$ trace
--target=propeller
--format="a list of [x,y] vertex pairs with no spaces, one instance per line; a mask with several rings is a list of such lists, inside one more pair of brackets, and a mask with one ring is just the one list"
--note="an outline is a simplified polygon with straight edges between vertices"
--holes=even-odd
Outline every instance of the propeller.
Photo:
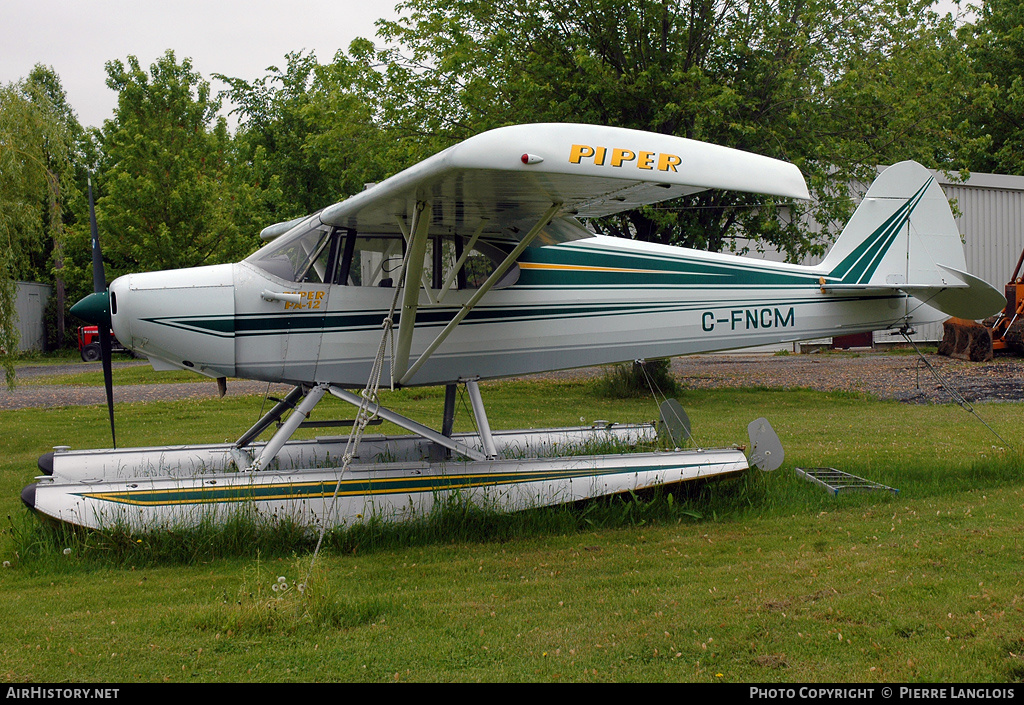
[[91,178],[88,178],[88,186],[93,272],[93,292],[79,301],[70,309],[71,313],[85,321],[98,326],[102,365],[107,405],[110,422],[113,448],[116,447],[112,386],[112,357],[110,296],[107,288],[96,219]]

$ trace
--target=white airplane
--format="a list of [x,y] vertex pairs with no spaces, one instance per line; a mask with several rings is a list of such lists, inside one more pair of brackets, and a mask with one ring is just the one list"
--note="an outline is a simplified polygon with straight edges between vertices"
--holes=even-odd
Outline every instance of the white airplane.
[[[512,510],[746,469],[749,459],[734,449],[538,458],[513,458],[506,448],[562,446],[589,435],[637,441],[654,433],[646,426],[501,434],[489,430],[477,380],[912,326],[946,317],[983,318],[1006,304],[1000,291],[966,272],[962,243],[946,198],[930,172],[912,161],[895,164],[880,175],[824,260],[814,267],[779,263],[597,235],[579,222],[713,188],[793,199],[810,198],[803,177],[794,165],[757,155],[671,136],[595,125],[531,124],[503,128],[477,135],[316,214],[264,229],[266,245],[240,263],[122,276],[76,306],[78,316],[112,327],[117,339],[160,369],[188,369],[221,380],[230,377],[289,383],[295,390],[234,444],[97,451],[57,450],[40,462],[46,473],[22,493],[26,504],[44,514],[88,527],[124,522],[152,527],[242,505],[320,525],[343,525],[368,514],[394,516],[425,511],[438,499],[458,491]],[[360,430],[371,416],[393,421],[415,434],[409,438],[367,437],[355,452],[350,439],[289,440],[297,427],[327,393],[356,405]],[[384,386],[447,385],[444,427],[436,431],[379,406],[374,391]],[[777,468],[782,452],[765,421],[751,427],[752,463]],[[477,434],[451,434],[452,390],[465,383],[479,430]],[[295,410],[265,444],[255,439],[295,406]]]

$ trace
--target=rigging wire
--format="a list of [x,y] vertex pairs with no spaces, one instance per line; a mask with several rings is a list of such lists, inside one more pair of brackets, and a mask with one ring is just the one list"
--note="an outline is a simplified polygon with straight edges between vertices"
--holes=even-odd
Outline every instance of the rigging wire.
[[[376,414],[370,412],[370,406],[379,407],[378,396],[385,359],[390,348],[391,389],[394,389],[394,371],[395,357],[394,334],[394,318],[398,305],[399,295],[405,288],[396,286],[390,308],[381,325],[383,330],[381,340],[366,385],[361,394],[361,402],[357,410],[356,417],[349,435],[343,457],[343,462],[338,474],[335,490],[321,520],[318,539],[313,552],[304,584],[308,585],[309,579],[325,538],[327,526],[327,519],[334,511],[341,487],[342,481],[355,456],[364,431]],[[403,273],[407,271],[409,257],[412,247],[406,249],[403,265]]]
[[263,399],[257,420],[262,419],[265,409],[266,403],[270,398],[269,396],[271,388],[271,382],[268,381],[266,390],[263,396]]
[[[667,396],[650,373],[646,366],[646,360],[638,359],[633,362],[639,367],[643,375],[654,400],[659,407],[659,412],[663,414],[663,404],[668,401]],[[686,438],[698,446],[700,445],[696,440],[692,433],[692,429],[686,428]],[[663,423],[667,424],[667,420],[663,419]],[[682,421],[681,418],[676,420]]]
[[974,416],[995,436],[1008,448],[1014,447],[987,423],[978,413],[972,404],[954,387],[945,380],[938,371],[927,359],[914,341],[910,338],[905,328],[899,333],[914,349],[920,360],[936,379],[941,387],[947,391],[955,403]]

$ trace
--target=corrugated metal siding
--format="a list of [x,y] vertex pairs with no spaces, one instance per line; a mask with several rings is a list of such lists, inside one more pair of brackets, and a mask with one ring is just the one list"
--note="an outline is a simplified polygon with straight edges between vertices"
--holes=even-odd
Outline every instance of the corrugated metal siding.
[[1003,188],[979,187],[968,184],[942,184],[944,191],[963,215],[956,218],[959,230],[965,241],[966,260],[969,271],[1000,289],[1008,280],[1024,246],[1024,177],[1003,177],[1007,184],[1018,183],[1018,188]]
[[[956,217],[957,226],[964,240],[967,270],[989,283],[1001,291],[1010,278],[1024,247],[1024,177],[978,173],[963,183],[951,182],[938,173],[938,181],[960,215]],[[932,329],[927,336],[919,335],[923,340],[941,340],[943,327],[939,324],[926,327]]]

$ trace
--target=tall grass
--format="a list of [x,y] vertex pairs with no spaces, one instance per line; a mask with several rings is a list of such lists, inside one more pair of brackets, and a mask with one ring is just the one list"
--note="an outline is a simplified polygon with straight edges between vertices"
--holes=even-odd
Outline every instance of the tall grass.
[[225,591],[219,602],[203,606],[189,616],[189,624],[198,630],[237,636],[258,636],[348,629],[371,623],[393,608],[389,602],[375,598],[363,599],[342,593],[329,582],[321,566],[311,565],[308,560],[293,559],[290,563],[270,565],[259,555],[243,572],[242,579],[234,592]]

